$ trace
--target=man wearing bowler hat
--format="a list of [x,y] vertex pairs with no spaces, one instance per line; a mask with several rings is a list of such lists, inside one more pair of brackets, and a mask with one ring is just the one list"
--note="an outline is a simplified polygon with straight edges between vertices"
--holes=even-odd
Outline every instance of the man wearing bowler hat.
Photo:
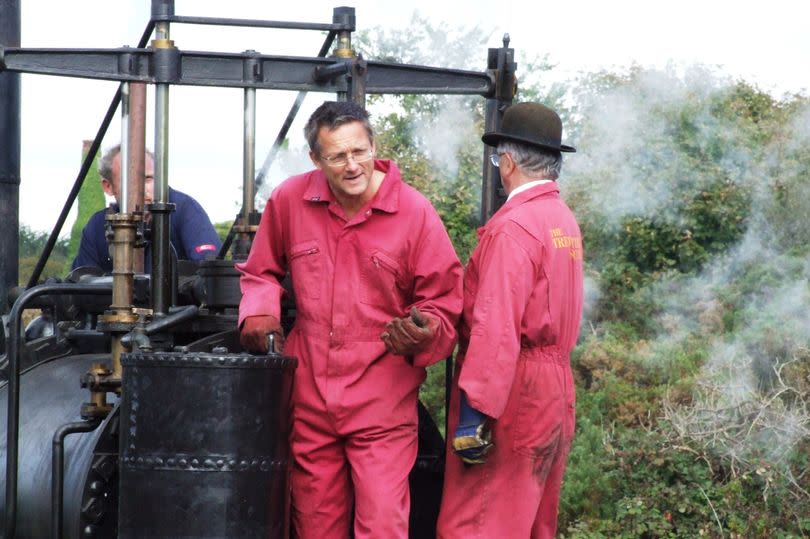
[[478,232],[479,242],[465,270],[463,314],[459,332],[460,341],[450,407],[448,450],[442,504],[437,531],[440,538],[500,537],[519,538],[550,538],[555,536],[560,487],[574,432],[574,390],[569,356],[577,340],[583,303],[583,254],[580,230],[574,215],[560,197],[557,181],[561,168],[562,152],[575,152],[574,148],[561,143],[562,122],[556,112],[538,103],[518,103],[505,110],[501,129],[482,135],[483,143],[498,148],[491,158],[509,199]]

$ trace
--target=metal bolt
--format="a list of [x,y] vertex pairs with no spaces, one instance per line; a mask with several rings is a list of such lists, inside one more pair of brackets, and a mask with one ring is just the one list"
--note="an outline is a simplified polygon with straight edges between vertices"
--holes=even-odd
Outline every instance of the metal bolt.
[[98,523],[103,515],[105,510],[103,499],[94,497],[91,497],[87,502],[82,509],[82,516],[93,523]]

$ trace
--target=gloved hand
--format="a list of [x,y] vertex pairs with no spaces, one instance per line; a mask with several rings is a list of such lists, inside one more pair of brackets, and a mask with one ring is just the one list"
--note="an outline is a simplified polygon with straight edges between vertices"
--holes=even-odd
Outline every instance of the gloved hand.
[[429,314],[420,312],[417,308],[413,306],[409,316],[402,318],[393,318],[386,326],[386,331],[381,334],[380,338],[385,344],[388,351],[400,355],[413,355],[422,351],[430,344],[437,332],[440,324],[437,318]]
[[276,317],[269,315],[248,316],[243,322],[240,333],[240,342],[243,348],[250,352],[258,354],[268,354],[268,336],[272,334],[274,342],[274,352],[280,353],[283,349],[284,339],[284,333],[279,321]]
[[480,464],[486,462],[486,455],[493,446],[491,438],[490,418],[477,410],[470,405],[464,392],[460,390],[460,403],[459,422],[454,434],[453,442],[453,449],[462,461],[468,464]]

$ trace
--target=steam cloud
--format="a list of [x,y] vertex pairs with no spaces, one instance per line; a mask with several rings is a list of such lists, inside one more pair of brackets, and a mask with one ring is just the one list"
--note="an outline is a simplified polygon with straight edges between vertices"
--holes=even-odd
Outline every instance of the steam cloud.
[[[810,418],[804,393],[795,386],[802,382],[790,377],[789,363],[807,360],[810,343],[810,267],[802,254],[792,254],[796,238],[809,233],[810,193],[805,181],[800,181],[802,157],[810,152],[810,108],[796,113],[794,121],[772,145],[752,148],[744,142],[740,119],[715,114],[713,98],[731,90],[731,83],[697,67],[680,77],[670,72],[653,71],[642,73],[634,83],[600,95],[587,105],[576,156],[567,161],[561,183],[563,192],[587,193],[588,212],[597,212],[608,226],[618,226],[624,217],[641,216],[678,225],[674,187],[701,190],[712,178],[705,176],[675,135],[680,110],[689,106],[695,153],[713,154],[721,169],[712,175],[745,188],[753,197],[747,232],[737,246],[714,259],[697,277],[664,279],[652,291],[663,309],[659,321],[664,332],[650,347],[650,360],[665,362],[672,345],[698,335],[709,342],[709,350],[692,404],[670,409],[669,418],[680,433],[731,459],[739,467],[764,461],[790,475],[785,461],[798,442],[810,435]],[[732,334],[724,330],[724,317],[737,317]],[[728,295],[736,298],[737,310],[728,313]],[[751,414],[735,431],[732,425]],[[674,185],[663,182],[661,178],[676,178]]]

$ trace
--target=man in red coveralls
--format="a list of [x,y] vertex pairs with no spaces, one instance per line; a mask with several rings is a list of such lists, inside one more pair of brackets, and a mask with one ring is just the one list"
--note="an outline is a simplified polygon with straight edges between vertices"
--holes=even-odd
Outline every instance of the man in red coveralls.
[[561,481],[573,437],[575,397],[569,358],[577,339],[583,303],[583,253],[579,227],[571,211],[561,199],[556,181],[561,167],[561,152],[574,152],[574,148],[561,144],[562,121],[554,111],[538,103],[519,103],[506,110],[500,131],[485,133],[482,141],[498,148],[492,159],[509,199],[479,231],[479,241],[464,274],[464,304],[459,336],[458,367],[455,374],[449,423],[452,436],[448,448],[443,497],[437,536],[444,538],[551,538],[555,535]]
[[366,110],[351,102],[326,102],[313,113],[304,129],[315,170],[289,178],[273,191],[268,201],[248,259],[240,265],[242,296],[239,317],[243,348],[266,354],[268,333],[283,338],[280,322],[281,281],[290,270],[297,309],[296,321],[284,345],[284,352],[299,359],[295,375],[293,425],[292,518],[298,537],[348,537],[354,509],[354,537],[407,538],[410,503],[408,477],[417,456],[417,391],[425,376],[425,367],[452,354],[462,302],[462,269],[441,220],[427,199],[401,180],[400,171],[392,161],[376,159],[373,135]]

